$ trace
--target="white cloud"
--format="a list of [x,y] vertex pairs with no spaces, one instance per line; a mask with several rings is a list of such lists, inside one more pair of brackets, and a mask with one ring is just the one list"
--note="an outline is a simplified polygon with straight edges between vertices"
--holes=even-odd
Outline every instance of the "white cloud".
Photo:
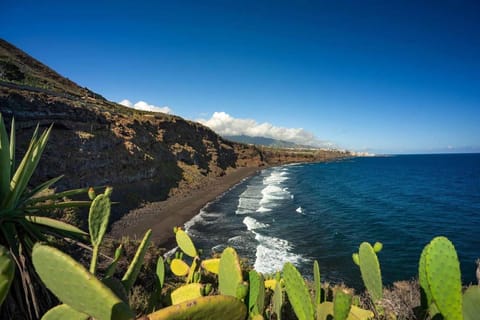
[[155,112],[170,113],[172,113],[172,110],[167,106],[160,107],[153,105],[146,103],[148,102],[142,101],[138,101],[138,102],[134,104],[130,101],[127,99],[125,99],[121,101],[120,100],[119,104],[135,109],[139,110]]
[[235,118],[224,112],[214,112],[211,118],[207,120],[203,119],[196,120],[197,121],[210,128],[219,134],[224,136],[233,135],[242,135],[272,138],[274,139],[292,142],[303,145],[307,145],[321,147],[329,147],[333,146],[332,144],[318,139],[313,133],[307,131],[302,128],[292,128],[278,127],[266,122],[258,124],[254,119],[243,119]]

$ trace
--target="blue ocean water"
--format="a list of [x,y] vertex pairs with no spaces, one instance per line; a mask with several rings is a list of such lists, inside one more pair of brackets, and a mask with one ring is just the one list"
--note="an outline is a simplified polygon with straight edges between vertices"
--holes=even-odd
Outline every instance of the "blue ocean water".
[[207,251],[221,252],[225,246],[234,246],[241,255],[248,258],[258,271],[268,273],[280,270],[286,261],[294,263],[306,277],[311,276],[313,260],[319,260],[323,281],[343,282],[352,287],[361,288],[360,272],[351,257],[362,241],[374,242],[379,241],[385,245],[379,255],[384,283],[389,284],[398,280],[406,280],[416,277],[419,257],[424,246],[434,237],[440,235],[446,236],[454,243],[461,263],[462,279],[465,284],[475,281],[475,260],[480,257],[480,154],[448,154],[444,155],[407,155],[384,157],[355,158],[336,162],[289,165],[267,169],[239,184],[205,207],[186,227],[197,245]]

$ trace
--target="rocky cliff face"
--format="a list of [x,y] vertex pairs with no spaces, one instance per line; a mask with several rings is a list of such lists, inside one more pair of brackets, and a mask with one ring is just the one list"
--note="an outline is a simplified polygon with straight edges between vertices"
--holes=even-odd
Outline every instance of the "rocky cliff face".
[[119,191],[116,195],[132,197],[132,206],[138,205],[139,201],[161,200],[174,193],[202,184],[205,178],[223,175],[241,166],[252,166],[259,167],[269,164],[322,160],[328,157],[346,156],[331,152],[303,152],[288,150],[260,149],[254,146],[227,141],[203,125],[166,114],[137,111],[108,101],[101,96],[68,80],[5,41],[0,40],[0,111],[8,123],[13,116],[16,122],[19,159],[36,125],[46,128],[53,123],[53,128],[49,143],[32,182],[38,183],[60,175],[65,177],[56,185],[60,189],[83,187],[97,185],[114,185]]

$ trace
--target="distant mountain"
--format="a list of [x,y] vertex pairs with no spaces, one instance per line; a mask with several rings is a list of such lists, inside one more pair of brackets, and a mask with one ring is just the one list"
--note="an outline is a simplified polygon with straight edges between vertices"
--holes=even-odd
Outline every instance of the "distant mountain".
[[313,147],[303,145],[299,145],[295,143],[282,140],[280,140],[264,137],[260,137],[256,136],[254,137],[243,135],[232,135],[230,136],[222,136],[226,139],[235,142],[263,146],[279,148],[294,148],[298,149],[303,148],[311,148]]

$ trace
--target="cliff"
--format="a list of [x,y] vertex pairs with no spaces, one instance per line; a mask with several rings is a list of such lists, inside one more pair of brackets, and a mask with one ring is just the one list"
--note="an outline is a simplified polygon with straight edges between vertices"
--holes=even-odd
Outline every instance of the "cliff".
[[64,178],[56,185],[59,190],[96,185],[113,185],[120,191],[115,194],[122,197],[123,203],[128,202],[125,210],[135,207],[142,201],[158,201],[183,190],[201,185],[207,178],[222,176],[239,167],[261,167],[266,165],[308,161],[316,161],[347,156],[343,153],[328,151],[264,149],[223,139],[210,129],[198,123],[167,114],[138,111],[109,101],[88,89],[84,88],[65,78],[9,43],[0,39],[0,111],[7,121],[14,117],[16,122],[19,159],[37,123],[44,129],[53,123],[53,130],[47,147],[32,182],[35,184],[63,174]]

